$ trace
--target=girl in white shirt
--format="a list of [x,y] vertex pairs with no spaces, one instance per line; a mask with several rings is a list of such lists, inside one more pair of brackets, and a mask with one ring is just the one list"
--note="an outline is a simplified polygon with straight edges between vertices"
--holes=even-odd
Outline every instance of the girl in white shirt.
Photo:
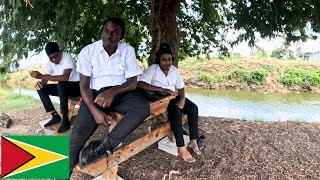
[[190,163],[195,162],[195,158],[190,154],[186,147],[184,143],[183,136],[183,130],[182,126],[181,113],[182,112],[188,115],[188,122],[190,134],[190,142],[188,145],[196,154],[200,155],[202,151],[200,151],[197,143],[198,135],[198,108],[195,104],[185,97],[184,84],[183,80],[177,68],[173,66],[174,57],[172,57],[172,53],[168,44],[162,44],[156,54],[155,64],[152,65],[144,71],[144,72],[140,77],[137,87],[144,90],[148,91],[152,91],[159,92],[165,94],[170,94],[175,95],[177,88],[178,96],[170,101],[167,109],[172,130],[174,134],[179,152],[181,156],[185,161]]

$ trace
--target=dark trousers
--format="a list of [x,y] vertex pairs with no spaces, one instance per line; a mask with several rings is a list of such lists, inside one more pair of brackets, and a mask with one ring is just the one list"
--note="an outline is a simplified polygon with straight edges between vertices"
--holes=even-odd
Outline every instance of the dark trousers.
[[176,141],[176,143],[177,147],[181,147],[185,145],[184,143],[183,134],[182,121],[182,117],[181,112],[188,115],[188,123],[190,135],[190,140],[197,139],[198,137],[198,108],[193,102],[186,98],[185,100],[185,104],[184,108],[180,110],[176,104],[180,99],[179,95],[178,97],[170,101],[167,109],[172,131],[173,131]]
[[49,96],[50,95],[54,96],[58,96],[60,100],[60,107],[61,113],[65,116],[69,115],[68,114],[68,96],[76,97],[81,95],[79,86],[79,82],[65,82],[61,81],[56,84],[48,84],[44,85],[41,89],[37,91],[46,111],[46,112],[50,112],[55,110],[55,109]]
[[[112,131],[106,135],[106,139],[107,138],[112,149],[116,148],[127,136],[141,124],[150,113],[150,108],[149,103],[138,93],[133,91],[115,97],[111,106],[103,110],[105,112],[111,111],[115,111],[124,114],[123,119],[119,121]],[[78,161],[79,154],[81,150],[84,146],[86,142],[98,127],[99,126],[95,121],[93,116],[85,102],[83,101],[81,105],[71,134],[70,143],[70,175],[75,165]],[[108,87],[102,89],[98,91],[93,91],[95,97],[102,92],[108,89]]]

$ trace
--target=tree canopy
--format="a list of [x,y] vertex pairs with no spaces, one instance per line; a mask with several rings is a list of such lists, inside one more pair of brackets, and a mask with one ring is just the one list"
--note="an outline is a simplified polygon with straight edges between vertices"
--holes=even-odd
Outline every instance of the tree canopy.
[[[154,53],[161,43],[165,41],[171,45],[175,56],[180,52],[184,54],[191,55],[210,52],[214,47],[222,52],[227,52],[227,46],[236,44],[241,41],[247,41],[253,46],[256,39],[256,33],[260,33],[262,38],[269,38],[282,35],[289,41],[307,40],[307,31],[320,32],[320,0],[283,0],[279,1],[269,0],[197,0],[193,1],[181,0],[77,0],[70,1],[58,0],[1,0],[0,5],[0,31],[1,35],[0,48],[2,63],[13,65],[24,56],[26,57],[30,51],[40,52],[48,41],[57,41],[63,49],[76,54],[86,45],[100,38],[100,29],[104,19],[109,16],[121,17],[126,22],[126,34],[124,39],[136,49],[140,55],[146,57],[150,54],[149,63],[152,63]],[[235,39],[229,39],[227,34],[233,30],[239,31]]]

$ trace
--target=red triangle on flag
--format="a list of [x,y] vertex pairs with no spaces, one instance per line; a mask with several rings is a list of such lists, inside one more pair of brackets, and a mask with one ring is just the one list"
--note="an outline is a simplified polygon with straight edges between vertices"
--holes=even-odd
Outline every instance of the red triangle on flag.
[[13,171],[31,160],[35,158],[36,157],[26,151],[17,146],[4,137],[1,137],[1,177],[3,177],[7,175]]

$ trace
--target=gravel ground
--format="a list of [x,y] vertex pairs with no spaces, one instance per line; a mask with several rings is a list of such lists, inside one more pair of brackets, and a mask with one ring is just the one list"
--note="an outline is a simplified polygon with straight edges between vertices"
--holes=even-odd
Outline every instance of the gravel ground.
[[[286,122],[255,122],[213,117],[200,117],[199,122],[200,132],[206,136],[206,147],[200,156],[195,156],[197,161],[193,164],[185,163],[181,158],[173,156],[157,149],[156,143],[120,165],[118,175],[127,180],[134,180],[138,179],[153,180],[166,180],[179,179],[183,180],[208,179],[314,179],[320,179],[320,123]],[[9,129],[0,129],[0,134],[21,135],[42,135],[44,131],[36,131],[40,129],[38,122],[44,119],[48,119],[50,115],[44,113],[43,108],[5,111],[14,121]],[[76,180],[87,180],[93,177],[75,171],[71,179]],[[97,129],[100,133],[104,131]]]

